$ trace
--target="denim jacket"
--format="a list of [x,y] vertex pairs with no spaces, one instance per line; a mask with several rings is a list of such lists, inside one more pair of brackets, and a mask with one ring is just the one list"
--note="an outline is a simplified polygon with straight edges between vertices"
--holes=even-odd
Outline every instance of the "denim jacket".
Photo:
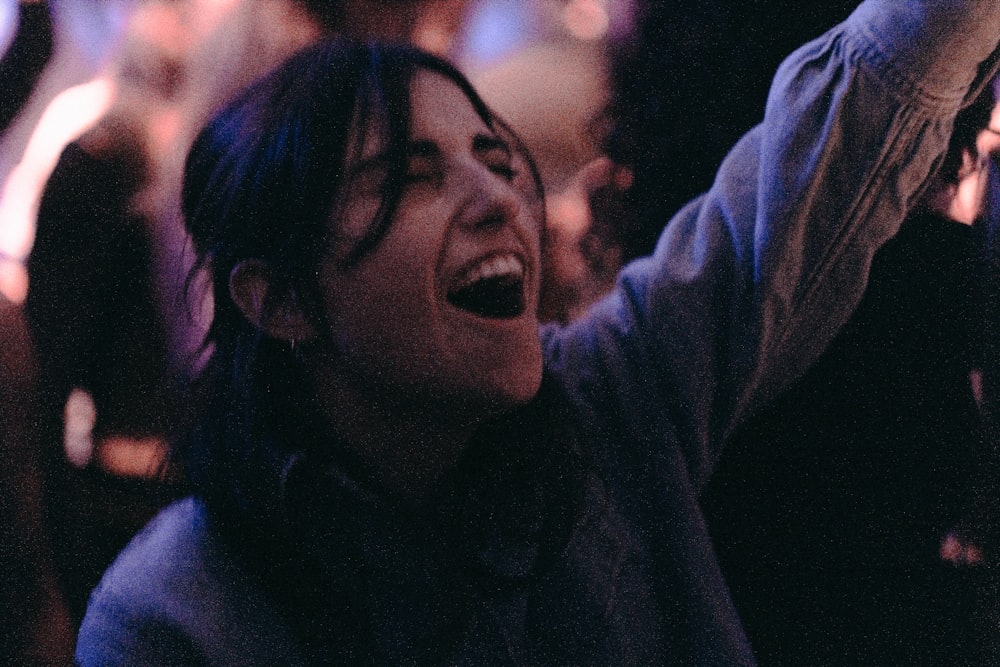
[[[537,663],[751,665],[754,661],[715,558],[697,501],[725,440],[742,420],[782,390],[815,360],[860,300],[874,251],[894,234],[945,151],[955,112],[996,69],[1000,58],[1000,4],[994,0],[866,0],[847,21],[794,53],[777,72],[763,122],[733,147],[709,192],[682,209],[667,225],[653,255],[625,268],[615,291],[575,325],[542,331],[548,371],[573,409],[576,429],[593,457],[583,511],[565,553],[543,581],[529,591],[497,588],[444,663],[513,664]],[[169,508],[124,550],[94,593],[80,633],[76,659],[83,665],[170,664],[301,664],[305,661],[280,617],[211,532],[198,502],[189,499]],[[393,609],[390,595],[379,612],[402,633],[421,633]],[[375,662],[422,662],[391,651]]]

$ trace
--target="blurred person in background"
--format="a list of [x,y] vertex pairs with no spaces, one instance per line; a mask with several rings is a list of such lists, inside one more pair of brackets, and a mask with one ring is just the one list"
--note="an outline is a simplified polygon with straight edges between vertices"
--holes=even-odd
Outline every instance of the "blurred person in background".
[[31,667],[67,665],[71,663],[74,633],[76,622],[70,615],[54,566],[52,535],[44,514],[39,434],[37,429],[36,378],[31,342],[22,307],[0,294],[0,454],[4,462],[0,474],[0,579],[0,664]]
[[[37,418],[37,376],[31,340],[23,307],[24,266],[17,242],[10,232],[11,221],[0,216],[0,455],[5,463],[0,470],[0,565],[0,664],[33,667],[68,665],[72,662],[75,622],[71,617],[56,575],[50,530],[44,515],[42,492],[43,476]],[[5,136],[16,116],[26,105],[53,52],[53,28],[48,7],[43,3],[23,4],[6,0],[0,3],[0,86],[5,93],[0,100],[0,136]]]
[[0,101],[0,137],[27,100],[52,52],[52,25],[47,5],[42,2],[23,4],[16,0],[1,0],[0,5],[0,79],[3,83],[6,93]]

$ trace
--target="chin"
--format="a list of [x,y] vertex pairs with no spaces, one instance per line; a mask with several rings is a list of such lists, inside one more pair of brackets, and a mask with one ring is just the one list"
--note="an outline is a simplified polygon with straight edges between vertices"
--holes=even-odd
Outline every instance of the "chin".
[[516,363],[508,365],[497,373],[491,380],[490,385],[494,393],[494,398],[498,408],[503,411],[527,404],[536,396],[541,386],[543,370],[541,352],[539,348],[518,359]]

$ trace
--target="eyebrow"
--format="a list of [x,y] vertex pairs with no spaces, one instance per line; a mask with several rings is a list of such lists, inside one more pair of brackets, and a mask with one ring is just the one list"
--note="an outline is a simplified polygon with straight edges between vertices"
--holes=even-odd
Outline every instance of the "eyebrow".
[[441,156],[441,150],[435,142],[427,140],[422,141],[414,141],[408,142],[406,149],[406,154],[408,158],[418,157],[435,158]]
[[[506,142],[495,136],[483,133],[477,133],[472,140],[472,151],[479,154],[499,150],[508,155],[512,155],[512,150]],[[427,140],[409,142],[407,146],[407,157],[425,157],[432,158],[441,156],[441,150],[435,142]]]
[[473,152],[480,153],[489,152],[495,150],[500,150],[509,156],[513,155],[509,145],[501,139],[495,136],[480,133],[475,135],[473,139],[472,146]]
[[385,169],[388,163],[387,157],[383,152],[370,157],[362,159],[352,166],[347,176],[347,180],[352,180],[357,179],[370,172],[374,172]]
[[[351,170],[351,177],[358,177],[366,172],[386,169],[390,161],[389,156],[385,151],[358,161]],[[439,147],[433,141],[412,141],[407,143],[405,151],[407,158],[435,158],[441,155]]]
[[[474,136],[472,142],[472,152],[479,154],[487,153],[495,150],[499,150],[512,157],[513,153],[508,143],[495,136],[479,133]],[[407,158],[440,158],[441,150],[435,142],[428,140],[409,141],[406,147]],[[356,178],[368,171],[385,169],[389,160],[387,153],[379,153],[358,162],[351,171],[351,177]]]

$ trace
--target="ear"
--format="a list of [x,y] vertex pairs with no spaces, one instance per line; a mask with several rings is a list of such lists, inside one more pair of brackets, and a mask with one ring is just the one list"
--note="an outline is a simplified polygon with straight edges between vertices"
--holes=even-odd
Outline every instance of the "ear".
[[317,334],[296,299],[294,293],[281,298],[275,295],[269,303],[268,296],[271,280],[270,267],[261,259],[248,259],[240,262],[233,268],[229,278],[229,293],[233,301],[249,322],[269,336],[291,343],[303,342],[314,340]]

